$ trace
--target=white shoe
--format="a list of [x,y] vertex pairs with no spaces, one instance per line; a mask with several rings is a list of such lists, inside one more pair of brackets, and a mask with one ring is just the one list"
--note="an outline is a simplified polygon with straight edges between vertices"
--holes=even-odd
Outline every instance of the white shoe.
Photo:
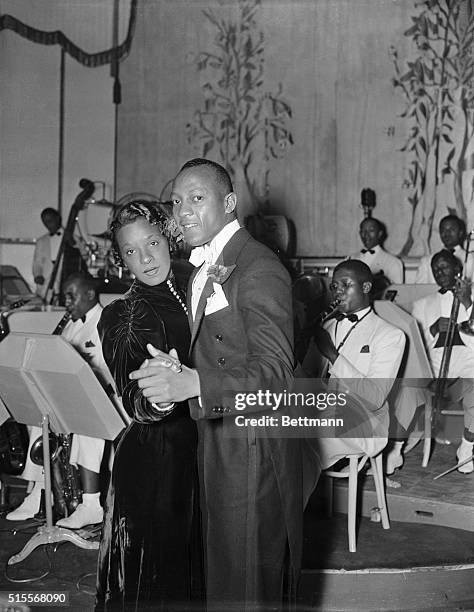
[[399,449],[393,449],[386,455],[386,475],[392,475],[396,469],[401,468],[404,462],[404,458]]
[[26,496],[20,506],[11,512],[7,514],[5,518],[12,521],[20,521],[29,519],[34,517],[34,515],[38,513],[40,507],[41,493],[41,487],[40,483],[36,483],[31,493]]
[[80,503],[76,509],[69,517],[58,520],[56,526],[72,529],[79,529],[87,525],[101,523],[103,519],[103,509],[99,504],[87,505]]
[[458,472],[465,474],[472,473],[474,470],[474,462],[472,459],[474,444],[467,441],[463,438],[459,447],[458,447],[456,455],[459,462],[465,461],[471,457],[471,461],[469,461],[465,464],[458,468]]

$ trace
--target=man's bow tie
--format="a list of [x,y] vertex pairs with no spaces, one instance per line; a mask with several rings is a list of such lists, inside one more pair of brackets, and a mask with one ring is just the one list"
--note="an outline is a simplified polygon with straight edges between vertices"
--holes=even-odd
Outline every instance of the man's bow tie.
[[368,253],[373,254],[375,254],[375,250],[371,249],[361,249],[361,253],[364,254]]
[[56,236],[61,236],[61,232],[59,231],[53,233],[51,234],[50,232],[50,235],[51,237]]
[[203,263],[212,264],[213,255],[211,249],[209,245],[202,245],[204,246],[199,246],[192,249],[189,259],[190,263],[196,267],[200,267]]
[[334,317],[338,322],[343,320],[346,319],[350,321],[351,322],[357,322],[358,318],[357,314],[353,313],[349,314],[345,314],[341,312],[336,312],[334,316]]
[[449,291],[452,291],[452,289],[446,288],[440,288],[438,291],[439,293],[443,295]]

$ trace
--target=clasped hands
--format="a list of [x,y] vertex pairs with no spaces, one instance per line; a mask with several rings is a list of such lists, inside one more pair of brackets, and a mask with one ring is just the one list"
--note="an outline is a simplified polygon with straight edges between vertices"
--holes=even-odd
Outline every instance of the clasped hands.
[[181,364],[175,349],[171,349],[169,354],[157,349],[152,344],[147,344],[147,349],[152,357],[144,361],[138,370],[134,371],[129,375],[130,379],[138,381],[138,385],[142,390],[143,396],[159,410],[168,411],[172,403],[186,400],[200,395],[200,389],[199,376],[196,370],[187,367]]

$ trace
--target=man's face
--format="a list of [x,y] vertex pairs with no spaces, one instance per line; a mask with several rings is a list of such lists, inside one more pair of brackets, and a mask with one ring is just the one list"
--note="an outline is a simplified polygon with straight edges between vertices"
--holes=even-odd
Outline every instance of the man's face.
[[438,286],[444,289],[449,289],[453,287],[455,283],[456,275],[458,271],[451,260],[443,257],[439,257],[433,262],[432,267],[433,275]]
[[174,182],[171,197],[173,204],[173,210],[175,218],[180,227],[187,243],[194,247],[209,243],[233,217],[228,217],[235,207],[235,194],[226,194],[221,186],[217,182],[212,169],[204,167],[190,168],[179,173]]
[[334,273],[332,281],[329,287],[332,293],[334,299],[340,300],[338,310],[344,313],[352,313],[367,307],[370,303],[370,296],[371,282],[362,282],[358,279],[356,274],[352,270],[342,267]]
[[61,217],[58,215],[52,214],[46,213],[48,214],[43,215],[42,220],[49,233],[52,235],[58,231],[61,225]]
[[449,249],[453,248],[458,245],[462,243],[464,238],[464,234],[463,230],[455,220],[449,219],[441,222],[439,230],[441,239],[445,247]]
[[73,321],[77,320],[86,314],[95,304],[96,300],[94,291],[84,288],[79,281],[73,281],[66,284],[64,288],[65,301],[66,309],[71,313],[71,317]]
[[379,227],[376,221],[368,219],[363,221],[360,226],[360,230],[359,231],[361,239],[366,249],[371,249],[380,243],[382,236],[382,232]]

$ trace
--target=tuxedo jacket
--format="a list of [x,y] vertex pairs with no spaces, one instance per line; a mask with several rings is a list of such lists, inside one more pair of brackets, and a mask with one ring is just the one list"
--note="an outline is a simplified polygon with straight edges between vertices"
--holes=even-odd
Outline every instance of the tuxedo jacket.
[[[221,266],[219,283],[208,279],[198,304],[194,322],[190,318],[192,363],[199,373],[201,396],[190,401],[190,414],[198,421],[199,447],[198,452],[206,558],[208,602],[279,601],[282,575],[275,575],[283,566],[285,550],[289,545],[290,582],[294,590],[301,562],[303,505],[301,444],[299,439],[266,438],[263,428],[248,427],[236,428],[233,424],[236,416],[258,416],[263,407],[251,407],[240,412],[235,405],[235,392],[253,392],[271,387],[290,388],[293,376],[292,299],[289,275],[274,253],[251,237],[245,228],[240,228],[231,238],[219,256],[216,265]],[[188,308],[191,313],[191,291],[196,269],[190,280],[188,290]]]
[[[414,302],[411,315],[420,323],[425,344],[435,377],[438,376],[442,358],[444,343],[444,337],[439,335],[443,333],[439,328],[439,319],[449,320],[453,301],[453,293],[449,291],[443,294],[436,292]],[[455,335],[449,367],[448,376],[470,378],[474,378],[474,337],[459,332]],[[457,323],[469,320],[470,308],[467,312],[464,306],[460,304]]]
[[[51,237],[48,232],[38,238],[36,241],[33,259],[32,271],[34,279],[37,276],[43,276],[45,280],[43,285],[36,285],[36,292],[39,296],[44,297],[53,268],[53,260],[55,259],[57,252],[52,253],[51,242]],[[54,290],[55,293],[59,293],[61,274],[61,269],[59,269],[56,279]],[[58,237],[57,241],[57,245],[59,248],[59,242],[61,238]],[[63,232],[62,228],[60,231]]]
[[368,253],[363,253],[360,251],[349,256],[349,259],[354,259],[362,261],[368,265],[373,274],[383,272],[384,276],[393,284],[400,284],[404,282],[404,271],[403,262],[397,257],[387,252],[377,244],[374,254]]
[[344,418],[345,432],[337,437],[321,437],[316,441],[323,469],[329,467],[339,459],[350,454],[364,452],[370,456],[374,456],[384,449],[388,439],[389,423],[389,408],[387,399],[394,383],[402,360],[405,344],[405,336],[402,330],[398,329],[381,318],[373,310],[356,324],[346,320],[339,322],[331,319],[325,326],[340,354],[329,368],[329,390],[346,393],[346,405],[338,411],[338,416]]

